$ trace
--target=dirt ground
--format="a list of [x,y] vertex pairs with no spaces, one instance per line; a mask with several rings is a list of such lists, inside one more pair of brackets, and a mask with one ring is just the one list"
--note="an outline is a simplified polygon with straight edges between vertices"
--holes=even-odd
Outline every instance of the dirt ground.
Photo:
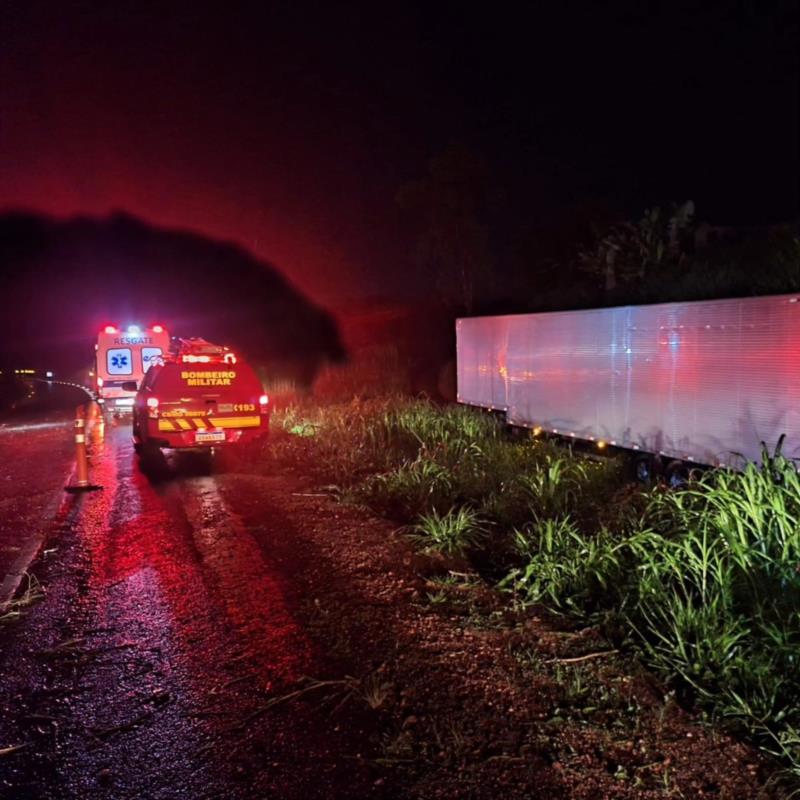
[[143,476],[135,461],[126,429],[111,429],[93,461],[102,492],[79,498],[50,527],[44,552],[34,568],[47,594],[20,619],[0,627],[0,798],[419,798],[719,798],[747,800],[780,796],[765,787],[775,767],[747,745],[707,727],[593,630],[578,630],[535,609],[512,611],[463,564],[418,554],[392,524],[357,508],[340,505],[303,470],[272,462],[269,471],[257,472],[240,458],[221,459],[213,466],[179,458],[157,480]]
[[773,768],[753,749],[707,727],[677,704],[673,696],[634,662],[614,651],[595,629],[574,630],[564,621],[550,618],[544,610],[508,611],[508,600],[489,589],[463,564],[417,554],[399,530],[361,510],[335,504],[297,476],[305,490],[281,491],[266,500],[262,477],[252,477],[239,485],[240,509],[245,518],[258,519],[270,501],[292,519],[305,518],[303,528],[323,558],[309,565],[303,611],[307,628],[343,666],[369,677],[372,687],[380,687],[378,760],[403,796],[419,798],[615,798],[698,797],[751,798],[775,796],[764,787]]

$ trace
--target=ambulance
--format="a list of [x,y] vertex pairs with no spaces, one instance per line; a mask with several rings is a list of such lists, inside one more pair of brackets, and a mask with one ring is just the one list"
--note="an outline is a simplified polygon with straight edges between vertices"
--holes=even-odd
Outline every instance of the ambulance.
[[109,324],[99,332],[95,349],[95,375],[98,400],[110,414],[130,413],[134,404],[135,392],[123,388],[123,384],[132,382],[138,385],[151,365],[169,351],[170,337],[163,325],[156,324],[146,328],[134,324],[124,328]]
[[[141,456],[162,449],[204,449],[252,442],[268,434],[269,416],[269,401],[255,372],[229,349],[200,339],[177,339],[172,350],[149,368],[138,388],[133,409],[133,434],[135,448]],[[124,387],[129,390],[138,387],[132,382]]]

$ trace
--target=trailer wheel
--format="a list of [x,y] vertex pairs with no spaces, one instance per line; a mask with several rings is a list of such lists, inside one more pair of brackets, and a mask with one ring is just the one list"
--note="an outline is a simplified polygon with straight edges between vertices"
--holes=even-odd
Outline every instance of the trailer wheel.
[[664,474],[665,482],[669,488],[674,489],[684,488],[691,479],[690,471],[687,464],[679,460],[674,460],[668,464]]
[[654,470],[653,459],[649,456],[643,455],[638,457],[634,460],[633,467],[633,471],[636,481],[646,485],[650,484],[653,478]]

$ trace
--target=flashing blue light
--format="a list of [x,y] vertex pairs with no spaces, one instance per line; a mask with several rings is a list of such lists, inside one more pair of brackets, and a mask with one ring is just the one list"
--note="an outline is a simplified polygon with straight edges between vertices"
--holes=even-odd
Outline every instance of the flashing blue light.
[[139,335],[141,332],[139,326],[135,325],[131,325],[127,327],[127,332],[132,335]]

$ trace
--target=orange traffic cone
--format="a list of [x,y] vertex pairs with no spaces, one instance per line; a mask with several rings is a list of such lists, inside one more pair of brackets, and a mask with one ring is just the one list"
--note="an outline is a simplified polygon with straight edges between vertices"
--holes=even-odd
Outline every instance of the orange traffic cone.
[[76,411],[76,417],[74,425],[74,429],[76,456],[76,483],[65,487],[66,491],[72,493],[102,489],[101,486],[91,484],[89,480],[88,461],[86,443],[86,426],[85,411],[83,406],[79,406]]

